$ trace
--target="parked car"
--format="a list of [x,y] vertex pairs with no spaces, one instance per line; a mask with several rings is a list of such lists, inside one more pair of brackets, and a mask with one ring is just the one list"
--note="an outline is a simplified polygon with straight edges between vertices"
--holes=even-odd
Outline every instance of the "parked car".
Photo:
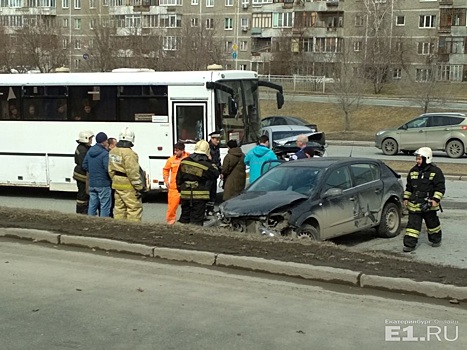
[[323,157],[283,162],[269,169],[240,195],[221,204],[219,208],[219,219],[222,225],[235,231],[257,233],[269,236],[287,236],[306,237],[317,240],[323,240],[375,227],[379,237],[395,237],[401,232],[403,188],[400,176],[380,160],[365,158],[339,158]]
[[318,128],[316,124],[309,123],[309,122],[301,118],[292,116],[270,116],[263,119],[262,119],[261,123],[261,127],[273,126],[280,125],[293,125],[304,126],[308,127],[316,132],[318,131]]
[[262,127],[260,131],[260,135],[268,135],[270,142],[270,147],[272,148],[276,145],[282,145],[289,141],[295,141],[297,136],[301,134],[304,134],[308,136],[310,142],[317,142],[325,146],[325,132],[317,132],[305,126],[291,125],[278,125],[276,126]]
[[450,158],[461,158],[467,151],[467,114],[463,113],[425,113],[395,129],[380,130],[375,134],[375,146],[380,149],[387,155],[394,155],[402,151],[403,153],[410,154],[419,148],[426,146],[435,151],[445,151]]

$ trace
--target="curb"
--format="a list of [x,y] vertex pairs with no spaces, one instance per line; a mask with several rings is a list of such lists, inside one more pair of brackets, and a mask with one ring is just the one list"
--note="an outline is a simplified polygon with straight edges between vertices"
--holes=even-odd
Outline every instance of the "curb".
[[330,267],[309,265],[291,262],[285,262],[260,258],[213,253],[209,252],[155,247],[100,238],[78,236],[62,235],[46,231],[28,229],[6,228],[0,228],[0,237],[7,237],[31,240],[35,242],[45,242],[55,244],[84,247],[141,255],[172,261],[188,262],[203,265],[234,268],[246,270],[263,272],[280,275],[303,278],[303,279],[337,283],[355,286],[366,289],[375,289],[416,294],[439,299],[456,299],[460,301],[467,301],[467,287],[462,287],[432,282],[419,282],[405,278],[396,278],[362,274],[362,272]]

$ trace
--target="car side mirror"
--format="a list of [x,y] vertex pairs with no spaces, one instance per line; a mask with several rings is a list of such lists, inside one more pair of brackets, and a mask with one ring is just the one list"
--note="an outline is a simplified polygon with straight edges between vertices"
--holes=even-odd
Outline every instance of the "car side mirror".
[[342,195],[343,191],[342,189],[338,188],[331,188],[326,191],[325,192],[322,197],[324,198],[322,199],[331,198],[329,199],[335,198]]
[[405,124],[403,125],[398,129],[407,130],[408,128],[409,127]]
[[276,95],[277,109],[281,109],[284,103],[284,97],[282,93],[281,92],[277,92]]

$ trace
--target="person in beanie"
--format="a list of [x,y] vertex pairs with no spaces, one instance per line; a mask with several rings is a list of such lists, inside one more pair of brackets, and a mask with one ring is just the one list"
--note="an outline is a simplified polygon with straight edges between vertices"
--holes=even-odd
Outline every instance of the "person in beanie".
[[99,216],[104,217],[110,217],[111,201],[111,181],[108,172],[109,155],[108,146],[108,140],[107,135],[103,132],[99,132],[96,136],[96,144],[89,149],[83,163],[83,169],[88,172],[89,195],[90,197],[89,202],[88,215],[95,216],[99,209]]
[[[210,152],[210,157],[213,164],[215,164],[218,170],[221,171],[221,166],[220,145],[219,147],[221,136],[221,131],[215,131],[209,134],[210,138],[209,144]],[[207,215],[212,215],[214,211],[214,207],[217,195],[217,179],[213,180],[215,181],[210,181],[209,185],[210,189],[210,198],[206,208]]]
[[141,221],[143,209],[141,196],[145,186],[144,183],[145,179],[141,177],[138,155],[133,150],[135,135],[133,131],[126,127],[119,133],[119,140],[116,146],[109,153],[109,165],[108,170],[112,183],[112,187],[115,191],[115,197],[114,218],[132,221]]
[[244,190],[246,181],[246,167],[244,161],[245,156],[241,149],[238,145],[236,140],[229,140],[227,143],[229,150],[223,161],[222,172],[221,176],[224,186],[223,199],[224,201],[236,196]]
[[415,152],[416,158],[416,165],[408,172],[406,188],[404,192],[404,205],[408,210],[409,216],[405,234],[403,241],[404,246],[402,251],[407,252],[415,251],[423,220],[427,226],[428,238],[434,248],[441,246],[442,232],[440,223],[437,212],[441,208],[440,204],[445,192],[445,178],[442,170],[432,163],[432,150],[428,147],[422,147]]
[[201,140],[196,143],[194,153],[181,161],[177,174],[176,179],[177,188],[180,193],[181,205],[181,215],[178,222],[185,224],[189,223],[202,226],[204,222],[206,210],[206,204],[209,200],[210,196],[210,192],[209,181],[215,181],[219,175],[219,171],[209,158],[210,152],[209,144],[205,140]]
[[176,220],[176,214],[180,201],[180,194],[177,189],[176,178],[177,173],[180,165],[181,160],[189,156],[189,153],[185,152],[185,147],[184,143],[180,142],[174,145],[174,154],[167,161],[163,169],[163,174],[164,182],[168,190],[168,206],[166,216],[166,223],[170,225],[175,224]]
[[91,146],[92,140],[94,136],[93,132],[88,130],[84,130],[79,133],[79,137],[76,141],[78,145],[75,151],[74,159],[76,164],[73,173],[73,179],[76,180],[78,190],[76,202],[76,213],[81,214],[87,214],[88,212],[89,195],[87,194],[86,187],[87,176],[86,172],[82,167],[85,157],[87,153]]

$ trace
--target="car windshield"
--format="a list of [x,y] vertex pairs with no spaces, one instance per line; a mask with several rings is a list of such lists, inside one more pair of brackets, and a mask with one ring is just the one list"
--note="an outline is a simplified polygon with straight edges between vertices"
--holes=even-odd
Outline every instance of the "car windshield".
[[315,187],[322,169],[320,168],[297,166],[298,167],[284,166],[280,166],[271,169],[252,184],[247,190],[247,192],[260,191],[274,192],[275,191],[294,191],[302,194],[309,195]]

